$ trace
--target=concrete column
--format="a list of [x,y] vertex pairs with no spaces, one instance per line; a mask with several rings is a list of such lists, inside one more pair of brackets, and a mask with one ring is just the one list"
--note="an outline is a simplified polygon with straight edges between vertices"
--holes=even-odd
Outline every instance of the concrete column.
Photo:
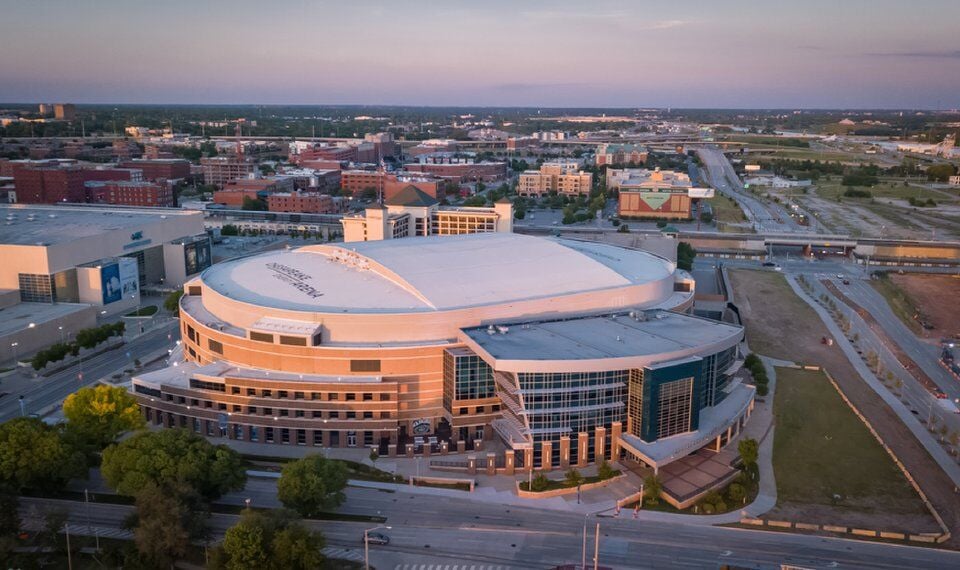
[[524,472],[529,472],[533,470],[533,451],[532,447],[523,449],[524,463]]
[[432,446],[428,443],[424,443],[423,448],[423,456],[425,457],[429,457],[432,453]]
[[492,452],[486,452],[486,458],[487,462],[486,465],[486,474],[491,476],[496,475],[496,453]]
[[595,429],[594,444],[595,454],[595,462],[599,464],[605,457],[606,441],[606,428],[601,426]]
[[393,443],[389,443],[391,444],[388,444],[388,457],[396,457],[397,453],[397,445]]
[[476,456],[473,454],[467,456],[467,470],[468,474],[473,475],[477,474],[477,463]]
[[715,442],[715,451],[719,452],[721,448],[721,436],[718,435]]
[[466,442],[462,440],[457,440],[456,445],[457,453],[465,453],[466,447]]
[[414,445],[409,443],[405,445],[405,451],[406,457],[411,458],[415,457],[414,456]]
[[559,444],[560,454],[560,468],[565,471],[570,465],[570,440],[569,436],[561,436]]
[[589,434],[585,432],[580,432],[578,435],[578,442],[577,467],[585,467],[588,463]]
[[515,471],[515,454],[514,450],[505,450],[505,468],[504,475],[514,475]]
[[545,471],[549,471],[553,468],[552,459],[552,442],[546,441],[541,444],[541,470]]
[[474,440],[474,450],[477,451],[482,451],[483,449],[483,440]]
[[440,451],[442,455],[447,455],[449,451],[449,443],[445,441],[444,441],[440,443]]
[[621,422],[614,422],[611,426],[611,440],[609,460],[614,461],[618,459],[620,455],[620,438],[622,434],[622,426]]

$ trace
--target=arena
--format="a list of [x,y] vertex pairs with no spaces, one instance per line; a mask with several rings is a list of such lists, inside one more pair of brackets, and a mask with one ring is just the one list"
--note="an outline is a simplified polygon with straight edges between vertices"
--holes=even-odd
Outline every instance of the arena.
[[625,453],[656,468],[700,443],[722,445],[741,426],[753,403],[753,388],[730,381],[744,331],[738,326],[691,316],[695,281],[670,261],[646,252],[600,243],[502,233],[491,233],[310,246],[244,257],[217,264],[186,284],[180,306],[183,360],[168,368],[135,377],[132,387],[149,421],[169,427],[187,427],[209,436],[280,445],[328,447],[375,447],[385,454],[503,448],[519,467],[581,465]]

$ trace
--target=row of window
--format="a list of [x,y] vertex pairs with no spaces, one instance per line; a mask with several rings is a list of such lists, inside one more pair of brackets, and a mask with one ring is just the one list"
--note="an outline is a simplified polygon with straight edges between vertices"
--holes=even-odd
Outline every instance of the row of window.
[[[163,399],[170,402],[207,409],[216,409],[220,411],[227,411],[240,414],[285,417],[325,419],[391,419],[390,411],[318,410],[286,409],[269,407],[247,406],[191,398],[188,405],[188,398],[181,396],[175,396],[171,394],[164,394]],[[138,385],[134,387],[138,393],[142,393],[157,397],[161,396],[160,391],[147,388]]]

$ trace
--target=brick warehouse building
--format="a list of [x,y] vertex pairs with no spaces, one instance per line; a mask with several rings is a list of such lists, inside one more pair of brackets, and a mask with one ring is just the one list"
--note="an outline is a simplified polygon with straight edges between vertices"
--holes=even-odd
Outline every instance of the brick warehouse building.
[[626,454],[657,468],[702,447],[725,445],[740,428],[752,407],[754,388],[732,381],[743,328],[687,315],[693,300],[693,280],[670,261],[639,251],[603,244],[497,233],[309,246],[249,256],[217,264],[186,284],[180,306],[183,361],[165,369],[135,376],[131,388],[150,424],[191,429],[209,437],[305,447],[374,447],[389,455],[409,444],[446,441],[451,449],[498,437],[519,466],[546,468],[582,464]]

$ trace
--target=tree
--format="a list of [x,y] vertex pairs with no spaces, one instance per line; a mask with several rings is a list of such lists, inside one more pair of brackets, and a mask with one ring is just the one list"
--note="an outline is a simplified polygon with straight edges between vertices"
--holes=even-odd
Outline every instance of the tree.
[[184,484],[197,491],[204,500],[214,500],[227,492],[243,489],[246,479],[245,472],[240,455],[224,445],[215,446],[198,435],[183,429],[166,429],[156,432],[141,432],[120,443],[112,445],[103,452],[101,471],[108,485],[122,495],[135,496],[138,491],[150,483],[169,488],[175,483]]
[[699,217],[701,222],[705,224],[709,224],[713,222],[714,217],[713,213],[705,211],[701,212]]
[[757,440],[750,438],[743,438],[738,443],[738,451],[746,469],[751,471],[756,469],[758,459],[759,447]]
[[139,553],[142,560],[156,567],[171,566],[175,561],[184,557],[188,552],[192,538],[197,538],[203,534],[205,512],[203,508],[197,508],[199,501],[189,501],[187,497],[199,498],[190,489],[179,486],[172,489],[163,488],[153,483],[149,483],[136,494],[136,516],[134,522],[134,539]]
[[659,502],[660,495],[662,491],[662,481],[658,475],[650,474],[644,481],[644,497],[649,505],[657,505]]
[[265,211],[268,209],[265,201],[259,198],[253,198],[249,196],[244,196],[243,199],[241,209],[248,211]]
[[598,475],[602,480],[609,479],[615,476],[616,472],[610,464],[604,458],[598,466]]
[[179,306],[180,300],[184,294],[182,289],[171,293],[164,299],[164,308],[168,311],[172,313],[175,317],[179,317]]
[[950,176],[954,175],[955,171],[953,165],[946,163],[932,165],[927,168],[926,172],[928,180],[940,182],[947,182]]
[[565,481],[567,485],[571,487],[575,487],[580,485],[584,482],[584,478],[582,474],[575,468],[571,468],[566,472],[565,477]]
[[693,262],[696,255],[696,250],[689,243],[680,241],[678,244],[677,251],[677,265],[679,269],[688,271],[692,270]]
[[31,487],[43,487],[58,488],[69,479],[82,474],[87,466],[82,453],[66,442],[61,428],[49,426],[37,418],[17,418],[0,424],[0,481],[15,490]]
[[68,396],[63,405],[63,412],[71,428],[89,441],[102,447],[112,442],[122,433],[143,427],[144,421],[137,402],[129,392],[121,387],[100,384],[95,387],[85,387]]
[[325,510],[331,509],[340,505],[344,499],[342,491],[347,482],[347,470],[342,462],[325,458],[322,454],[312,454],[284,465],[277,487],[278,498],[285,506],[298,512],[301,516],[308,517],[314,516]]
[[216,570],[304,570],[322,567],[324,560],[322,553],[324,542],[323,535],[311,531],[282,511],[274,511],[264,514],[247,509],[243,513],[240,521],[226,532],[223,543],[215,552],[210,567]]

